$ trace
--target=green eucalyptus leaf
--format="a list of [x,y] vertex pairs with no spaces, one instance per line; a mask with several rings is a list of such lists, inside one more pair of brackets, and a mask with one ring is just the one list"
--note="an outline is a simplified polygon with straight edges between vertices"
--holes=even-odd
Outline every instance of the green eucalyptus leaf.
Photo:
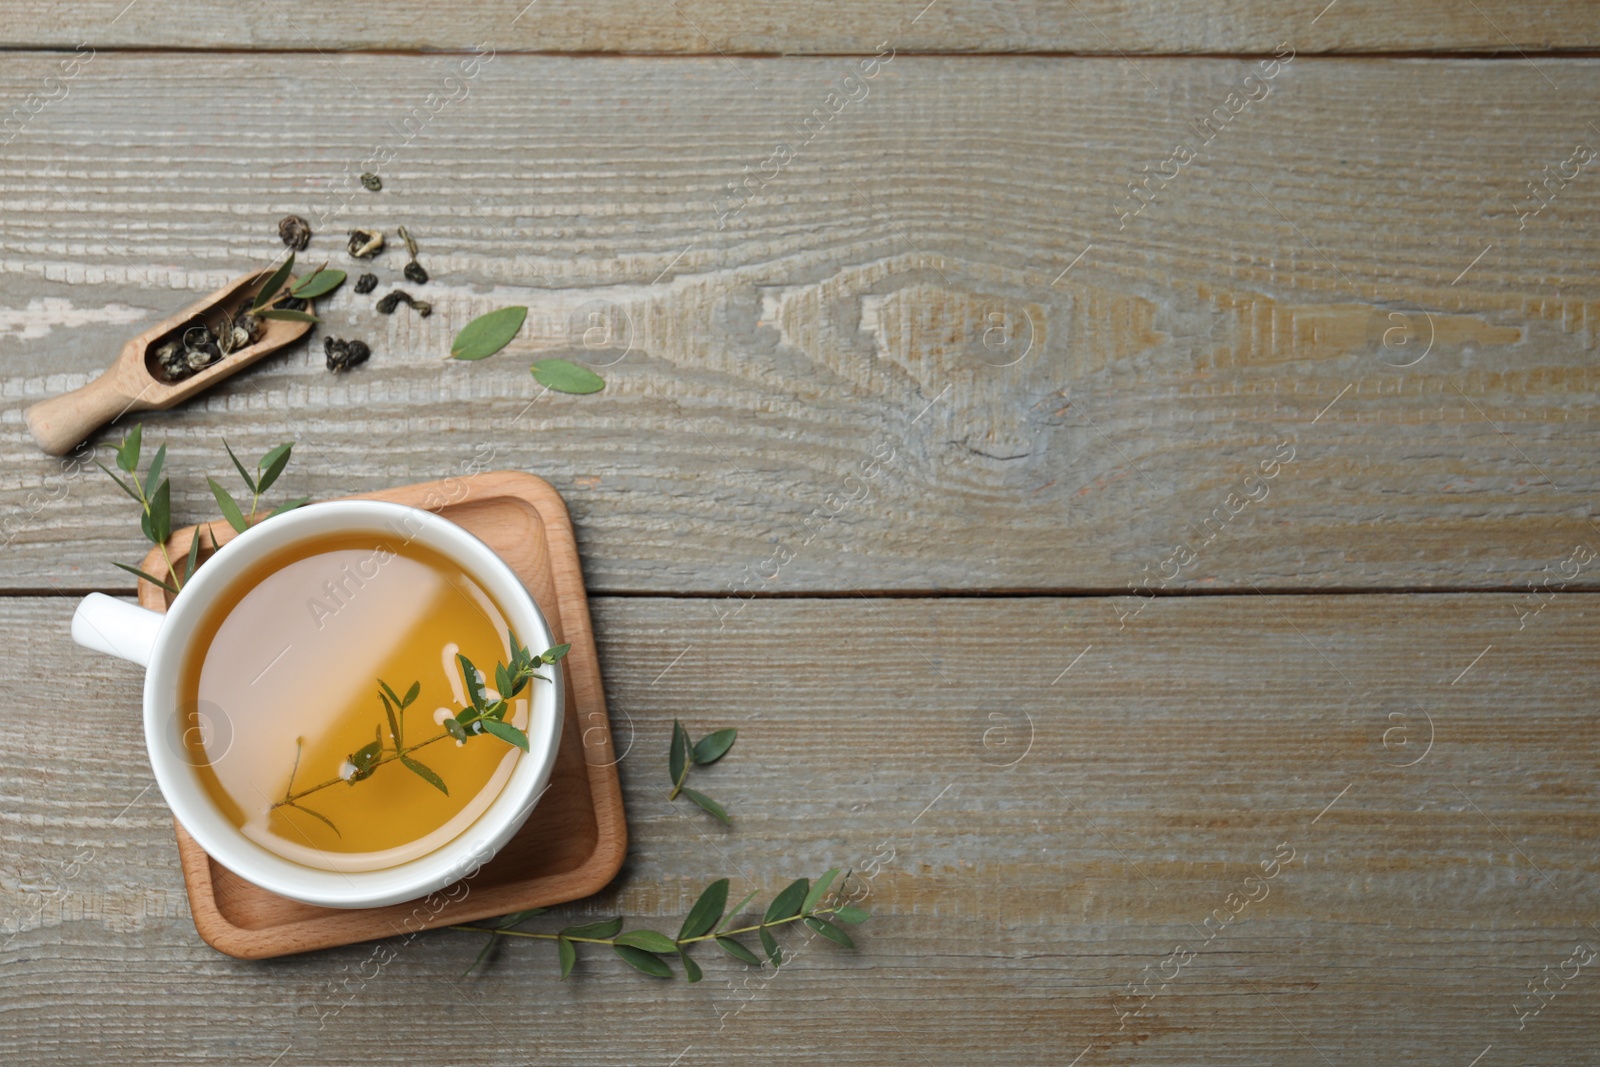
[[761,960],[747,947],[732,937],[718,936],[715,941],[723,950],[733,957],[753,966],[761,966]]
[[485,960],[501,939],[491,932],[486,942],[472,963],[463,973],[463,977],[467,976]]
[[273,509],[267,517],[271,518],[295,509],[307,503],[311,499],[308,497],[304,497],[286,502]]
[[774,936],[767,927],[762,927],[759,931],[759,938],[764,949],[775,968],[780,967],[783,961],[783,956]]
[[161,588],[176,595],[179,591],[175,586],[138,568],[118,562],[112,564],[138,577],[151,582]]
[[485,710],[486,706],[476,668],[466,656],[458,652],[457,656],[469,700],[474,708],[480,712]]
[[612,938],[622,930],[623,921],[621,917],[605,920],[578,926],[569,927],[560,931],[560,936],[581,938],[604,939]]
[[855,944],[848,934],[840,928],[822,919],[815,917],[807,917],[804,921],[806,925],[830,940],[847,948],[856,949]]
[[258,291],[252,306],[253,310],[261,309],[274,297],[283,286],[292,272],[296,256],[291,252],[287,260],[274,271]]
[[539,383],[556,392],[581,395],[591,394],[603,390],[605,383],[601,377],[589,369],[563,359],[546,359],[533,364],[530,369],[533,376]]
[[318,812],[295,803],[287,805],[295,810],[298,810],[319,820],[326,824],[336,835],[342,839],[342,835],[335,824],[326,816]]
[[417,698],[420,692],[420,681],[414,681],[408,690],[404,699],[399,702],[402,709],[410,706]]
[[380,699],[383,704],[395,744],[397,749],[404,747],[400,732],[400,727],[395,712],[388,695],[380,692]]
[[841,922],[852,924],[859,924],[864,922],[870,917],[870,913],[859,907],[852,905],[843,905],[834,912],[834,918]]
[[401,703],[400,699],[395,693],[392,688],[388,686],[386,682],[380,678],[377,683],[381,691],[381,695],[384,695],[398,707]]
[[627,945],[655,953],[670,953],[677,951],[677,945],[672,939],[656,931],[645,929],[639,929],[618,935],[613,942],[618,945]]
[[458,333],[451,346],[451,357],[458,360],[471,361],[487,358],[504,348],[519,332],[524,323],[528,310],[526,306],[511,306],[487,313],[474,319]]
[[239,506],[224,487],[213,478],[208,477],[207,480],[223,516],[236,531],[241,533],[248,529],[248,525]]
[[350,756],[350,762],[358,768],[363,770],[371,766],[381,753],[381,742],[375,741],[363,746]]
[[828,890],[841,871],[838,867],[827,871],[813,884],[810,890],[806,895],[800,910],[804,914],[809,914],[817,909],[824,898]]
[[281,455],[288,454],[292,449],[294,441],[283,443],[271,449],[261,457],[257,464],[258,470],[271,466]]
[[264,494],[284,470],[291,457],[293,443],[289,442],[276,447],[263,456],[258,466],[262,472],[257,483],[256,492]]
[[727,911],[725,918],[718,928],[718,932],[728,927],[742,913],[744,909],[757,894],[758,890],[753,890],[731,909]]
[[302,299],[313,299],[324,295],[339,287],[347,279],[346,271],[323,268],[297,283],[291,290],[291,296]]
[[737,730],[733,728],[724,728],[707,735],[694,745],[692,756],[695,764],[706,765],[714,763],[725,755],[736,739]]
[[166,447],[163,443],[158,449],[149,466],[145,479],[145,485],[152,485],[159,482],[164,463],[166,451]]
[[701,969],[689,955],[687,951],[679,949],[679,956],[685,971],[686,978],[691,983],[699,982],[704,977]]
[[529,750],[529,740],[525,733],[515,726],[496,719],[486,719],[481,722],[485,731],[502,740],[515,746],[525,752]]
[[170,481],[163,480],[150,498],[149,510],[150,524],[148,533],[153,543],[161,544],[167,541],[171,533],[170,510]]
[[444,726],[451,737],[458,741],[467,741],[467,734],[461,723],[454,717],[444,719]]
[[129,485],[113,473],[102,463],[98,460],[94,460],[95,464],[103,471],[128,495],[142,506],[143,501],[138,493]]
[[699,937],[711,931],[722,917],[729,891],[729,879],[724,878],[711,883],[702,893],[686,917],[678,935],[678,940]]
[[774,898],[764,915],[764,922],[769,923],[780,920],[792,918],[800,913],[801,907],[809,888],[809,879],[801,878],[794,881]]
[[495,923],[496,929],[510,929],[533,917],[546,913],[550,909],[541,907],[521,910],[502,917]]
[[399,758],[402,764],[446,795],[450,794],[444,782],[434,771],[407,755],[402,754]]
[[687,770],[688,737],[680,721],[675,719],[671,737],[669,756],[669,774],[675,788],[680,787]]
[[312,314],[302,311],[283,308],[271,308],[261,310],[254,313],[258,318],[314,323],[320,323],[322,320]]
[[645,974],[654,977],[670,979],[674,976],[667,964],[658,956],[647,951],[626,944],[613,944],[613,951],[631,966]]
[[116,448],[116,459],[118,467],[126,473],[131,473],[137,468],[140,456],[142,435],[142,423],[134,426],[125,436],[123,440]]
[[552,664],[564,658],[570,650],[571,644],[561,644],[552,647],[544,651],[538,658],[547,664]]
[[238,458],[224,437],[225,450],[247,486],[253,493],[259,492],[257,483]]
[[731,826],[731,819],[725,809],[717,802],[704,794],[690,788],[684,787],[680,789],[680,793],[725,824]]
[[504,664],[496,664],[496,689],[504,698],[514,695],[514,683],[510,673]]
[[193,575],[198,565],[198,555],[201,543],[200,528],[196,527],[191,538],[191,545],[186,559],[183,579],[186,583]]
[[577,955],[574,944],[565,938],[558,938],[557,943],[560,971],[560,977],[564,979],[570,975],[576,962]]

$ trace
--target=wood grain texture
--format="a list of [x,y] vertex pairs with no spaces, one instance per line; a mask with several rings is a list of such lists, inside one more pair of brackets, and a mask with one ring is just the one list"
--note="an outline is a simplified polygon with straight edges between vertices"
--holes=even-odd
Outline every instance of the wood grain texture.
[[12,47],[73,46],[277,50],[450,50],[489,44],[501,51],[787,54],[869,52],[888,39],[907,52],[1229,53],[1270,50],[1288,38],[1309,52],[1464,50],[1503,52],[1593,48],[1600,38],[1591,7],[1581,0],[1547,0],[1537,3],[1490,0],[1465,5],[1436,0],[1324,0],[1292,6],[1267,0],[1166,0],[1154,4],[1131,0],[835,0],[764,2],[757,0],[666,0],[659,2],[548,0],[432,4],[419,0],[314,7],[294,3],[240,7],[217,0],[178,5],[122,0],[24,0],[10,5],[0,44]]
[[[268,360],[196,401],[146,421],[147,440],[168,442],[178,520],[213,514],[203,474],[231,479],[220,438],[257,454],[290,437],[301,443],[282,491],[325,498],[447,475],[478,459],[547,476],[574,509],[591,591],[720,593],[959,589],[1121,590],[1161,577],[1180,542],[1197,554],[1168,584],[1174,589],[1522,587],[1594,534],[1597,258],[1600,187],[1589,163],[1536,215],[1524,185],[1597,138],[1579,116],[1600,98],[1600,62],[1293,60],[1204,144],[1194,125],[1260,66],[1209,60],[894,59],[806,146],[793,133],[859,61],[798,59],[761,68],[755,87],[721,60],[499,58],[403,147],[395,124],[458,70],[460,58],[218,56],[184,66],[156,56],[101,55],[83,71],[71,97],[39,114],[0,161],[0,277],[4,283],[0,498],[7,589],[126,588],[108,561],[143,553],[127,500],[93,468],[39,456],[20,417],[26,404],[89,381],[133,331],[276,252],[275,219],[298,210],[319,232],[307,254],[342,261],[344,228],[408,224],[421,240],[434,316],[380,316],[348,287],[324,303],[328,334],[369,338],[377,355],[353,374],[327,374],[318,344]],[[514,301],[530,305],[529,325],[511,349],[479,365],[441,363],[453,333],[475,314]],[[595,397],[546,395],[526,370],[541,355],[590,360],[610,381]],[[788,137],[796,155],[736,213],[725,188]],[[1162,168],[1176,143],[1202,147],[1166,187],[1136,195],[1125,184]],[[369,144],[398,150],[378,196],[358,188]],[[24,56],[0,70],[8,94],[37,82],[52,61]],[[1244,483],[1283,446],[1295,454],[1271,483]],[[400,260],[377,261],[387,288]]]
[[[385,942],[396,958],[377,967],[369,945],[256,964],[225,959],[198,942],[187,913],[166,810],[152,789],[134,719],[139,681],[132,667],[71,652],[68,599],[0,599],[0,790],[0,901],[6,909],[0,1056],[6,1063],[339,1062],[447,1064],[743,1063],[777,1049],[791,1061],[852,1060],[890,1064],[1050,1063],[1172,1065],[1466,1063],[1492,1044],[1486,1063],[1588,1063],[1600,985],[1587,967],[1518,1030],[1516,1002],[1596,932],[1595,777],[1600,735],[1585,680],[1600,669],[1600,622],[1587,595],[1560,595],[1520,631],[1502,596],[1480,595],[1201,597],[1159,601],[1121,630],[1103,598],[756,601],[722,633],[704,628],[712,606],[694,598],[599,598],[593,604],[632,828],[629,862],[612,891],[550,917],[551,924],[620,912],[670,932],[703,883],[721,874],[774,892],[789,877],[847,864],[862,872],[873,919],[859,929],[859,952],[794,940],[800,958],[772,979],[707,954],[705,983],[653,982],[596,952],[562,983],[546,945],[509,945],[483,978],[459,977],[480,946],[475,936],[437,933]],[[698,781],[735,814],[731,831],[663,798],[667,737],[675,717],[695,731],[735,724],[739,743]],[[1180,942],[1197,954],[1124,1030],[1116,1012]],[[61,736],[33,728],[43,707],[69,709],[93,743],[63,754]],[[1281,843],[1295,857],[1247,891]],[[1219,909],[1230,919],[1207,943],[1204,920]]]

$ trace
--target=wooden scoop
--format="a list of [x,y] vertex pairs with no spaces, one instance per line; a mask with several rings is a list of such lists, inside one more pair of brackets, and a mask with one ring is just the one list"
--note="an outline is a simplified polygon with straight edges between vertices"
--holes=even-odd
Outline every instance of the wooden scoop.
[[[256,293],[272,272],[261,271],[238,279],[147,330],[125,344],[117,361],[97,379],[71,392],[31,405],[25,412],[26,423],[43,451],[53,455],[64,455],[101,426],[130,411],[165,410],[306,335],[313,323],[274,319],[261,319],[262,332],[253,344],[230,353],[188,377],[174,382],[163,382],[151,371],[154,350],[164,341],[180,337],[185,328],[215,319],[222,312],[232,312]],[[284,286],[291,289],[299,280],[291,277]]]

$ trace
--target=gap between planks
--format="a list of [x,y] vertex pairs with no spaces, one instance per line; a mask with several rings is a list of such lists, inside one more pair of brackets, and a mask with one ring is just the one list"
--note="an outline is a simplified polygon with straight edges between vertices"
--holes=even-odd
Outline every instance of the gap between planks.
[[[1333,587],[1276,586],[1259,584],[1248,588],[1188,589],[1151,590],[1146,595],[1099,588],[1049,587],[981,590],[909,589],[806,590],[750,593],[642,590],[638,589],[588,589],[588,597],[645,600],[834,600],[917,599],[960,600],[1076,599],[1112,599],[1139,594],[1142,599],[1167,598],[1176,599],[1271,596],[1276,597],[1471,596],[1527,593],[1527,587],[1499,586]],[[53,587],[0,588],[0,599],[52,599],[79,598],[95,593],[132,599],[137,592],[124,587]],[[1600,585],[1547,591],[1552,597],[1600,594]]]
[[[382,56],[425,59],[477,55],[471,48],[418,49],[188,46],[162,45],[99,45],[86,41],[100,55],[267,55],[278,57]],[[1532,49],[1502,48],[1496,49],[1335,50],[1297,53],[1294,60],[1466,60],[1523,62],[1538,59],[1570,60],[1600,58],[1600,47]],[[1000,58],[1125,60],[1209,60],[1249,62],[1276,58],[1274,51],[1176,52],[1033,50],[977,50],[951,51],[899,49],[895,58],[984,59]],[[743,60],[815,60],[864,58],[876,55],[874,51],[709,51],[584,51],[497,48],[495,56],[582,59]],[[0,44],[0,55],[14,56],[75,54],[77,46],[33,44]]]

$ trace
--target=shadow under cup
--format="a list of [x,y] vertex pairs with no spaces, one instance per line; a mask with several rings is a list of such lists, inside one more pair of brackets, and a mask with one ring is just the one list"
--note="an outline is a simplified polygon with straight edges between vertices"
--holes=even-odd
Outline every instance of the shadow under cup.
[[[238,828],[206,786],[209,762],[238,745],[253,745],[259,732],[205,701],[181,701],[181,687],[196,645],[225,622],[216,609],[278,560],[304,558],[322,546],[372,539],[436,555],[460,568],[486,593],[520,643],[536,651],[556,643],[545,620],[517,575],[477,537],[431,512],[380,501],[338,501],[306,506],[254,527],[225,544],[189,582],[163,619],[151,650],[143,697],[147,747],[160,789],[181,824],[213,859],[248,881],[290,899],[331,907],[374,907],[421,897],[475,872],[519,829],[548,785],[560,737],[564,680],[560,663],[539,667],[549,682],[534,681],[526,688],[528,752],[516,755],[495,794],[495,778],[474,794],[479,805],[430,852],[392,864],[371,856],[342,864],[336,860],[312,866],[263,846]],[[384,720],[373,679],[354,681],[372,691],[373,725]],[[319,610],[308,597],[307,611],[340,610],[344,603],[329,594]],[[295,780],[302,783],[326,777],[325,770]],[[485,737],[470,743],[500,746],[504,743]],[[284,760],[298,760],[298,750],[286,750]],[[403,693],[410,678],[394,687]],[[403,774],[398,766],[378,769]]]

